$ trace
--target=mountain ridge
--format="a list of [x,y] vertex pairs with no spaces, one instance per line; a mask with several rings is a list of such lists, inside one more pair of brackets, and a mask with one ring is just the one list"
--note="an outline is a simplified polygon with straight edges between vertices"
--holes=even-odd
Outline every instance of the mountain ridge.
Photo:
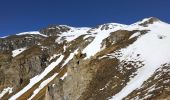
[[0,39],[0,60],[1,58],[0,66],[1,75],[0,90],[0,98],[12,100],[16,99],[21,100],[29,99],[30,100],[43,100],[41,99],[50,100],[108,100],[106,99],[115,100],[138,100],[152,99],[156,100],[162,99],[168,100],[169,96],[170,86],[168,83],[170,80],[169,76],[170,70],[170,57],[169,53],[170,49],[169,45],[170,41],[170,25],[157,19],[159,18],[149,17],[151,18],[146,18],[133,24],[127,25],[115,23],[109,23],[98,26],[94,28],[76,28],[65,25],[51,26],[41,29],[40,31],[19,33],[15,35]]
[[[86,29],[90,28],[88,29],[94,28],[96,27],[73,27],[68,25],[52,25],[48,26],[49,30],[50,28],[53,29],[56,27],[57,28],[61,27],[74,28],[78,28],[76,29],[83,28],[88,28]],[[153,22],[154,21],[161,21],[161,20],[155,17],[148,17],[150,18],[145,18],[142,20],[137,22],[135,22],[139,24],[141,21],[141,24],[145,22],[145,23],[149,21]],[[106,23],[104,24],[98,25],[97,27],[100,27],[106,25],[113,25],[111,24],[116,25],[121,25],[119,26],[127,25],[127,24],[113,23]],[[31,31],[29,32],[22,32],[14,34],[12,35],[16,35],[23,34],[23,35],[27,33],[30,34],[28,33],[33,34],[40,34],[35,32],[39,32],[37,31]],[[5,38],[9,36],[4,36],[0,37],[1,38]],[[134,23],[130,24],[128,25],[131,25],[136,24]],[[41,28],[40,31],[42,30]]]

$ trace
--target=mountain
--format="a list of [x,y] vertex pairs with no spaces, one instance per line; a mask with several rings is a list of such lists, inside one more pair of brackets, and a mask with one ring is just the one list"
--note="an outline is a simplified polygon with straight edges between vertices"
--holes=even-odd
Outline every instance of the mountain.
[[114,23],[103,24],[93,28],[83,27],[77,28],[65,25],[53,25],[38,31],[21,33],[14,35],[0,38],[0,99],[3,100],[73,100],[170,100],[170,24],[163,22],[157,18],[152,17],[150,18],[146,18],[133,24],[129,25]]

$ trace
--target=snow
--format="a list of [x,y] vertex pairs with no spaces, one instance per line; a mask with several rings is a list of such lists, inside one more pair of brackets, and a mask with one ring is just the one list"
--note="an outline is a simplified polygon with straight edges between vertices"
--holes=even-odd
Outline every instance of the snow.
[[164,83],[170,83],[170,79],[168,79],[163,82]]
[[[130,25],[126,25],[115,23],[109,23],[108,25],[109,29],[107,30],[102,30],[100,29],[104,26],[102,25],[101,25],[97,28],[89,29],[91,28],[77,28],[66,26],[70,28],[69,32],[64,32],[54,41],[59,43],[65,40],[68,42],[74,41],[77,38],[82,35],[87,35],[83,38],[85,39],[89,37],[94,37],[94,39],[90,44],[86,46],[82,52],[87,54],[86,58],[89,58],[104,49],[106,49],[104,45],[101,49],[101,44],[103,40],[109,37],[110,33],[119,30],[130,30],[128,31],[137,30],[149,30],[147,34],[142,35],[139,33],[141,32],[134,33],[129,39],[133,38],[140,35],[141,35],[137,40],[132,44],[126,48],[122,49],[119,51],[120,55],[116,56],[116,53],[112,54],[112,55],[116,57],[121,61],[134,61],[138,60],[145,64],[140,68],[138,68],[136,72],[131,74],[136,76],[130,78],[130,80],[122,90],[111,98],[111,100],[121,100],[133,91],[138,88],[140,88],[144,81],[145,81],[150,77],[151,77],[156,70],[163,64],[168,62],[169,64],[170,62],[170,52],[169,54],[170,48],[170,25],[160,21],[157,21],[152,24],[148,24],[147,28],[140,25],[151,18],[147,18],[141,21]],[[30,79],[30,83],[23,89],[19,92],[10,98],[10,100],[14,100],[20,96],[28,90],[34,85],[42,79],[56,66],[61,62],[64,57],[62,54],[57,60],[57,61],[50,64],[44,71],[44,72],[39,75],[35,76],[34,78]],[[41,90],[52,78],[48,78],[50,79],[45,80],[34,92],[33,96]],[[72,54],[71,52],[69,56],[62,65],[62,67],[66,65],[74,56],[77,51],[76,49]],[[33,34],[38,34],[47,37],[46,35],[41,34],[38,32],[24,32],[16,35]],[[13,51],[14,56],[18,55],[19,50]],[[67,73],[60,78],[63,79],[67,76]],[[51,60],[57,56],[59,55],[52,55],[54,56],[49,59]],[[66,46],[64,45],[63,49],[66,50]],[[137,57],[138,53],[139,54],[141,55]],[[91,31],[88,34],[87,31]],[[103,24],[106,25],[108,24]]]
[[138,32],[134,33],[133,35],[131,35],[129,39],[131,39],[140,35],[141,35],[140,32]]
[[66,78],[68,74],[66,72],[60,79],[64,80],[65,78],[65,76]]
[[11,94],[13,92],[12,89],[14,88],[8,87],[4,89],[3,90],[0,94],[0,99],[7,93]]
[[63,47],[64,51],[62,52],[65,52],[67,48],[68,47],[64,45]]
[[[129,26],[135,26],[139,27],[140,25],[141,24],[142,24],[149,21],[149,20],[153,18],[154,17],[148,17],[150,18],[145,18],[142,20],[132,24]],[[141,27],[142,27],[142,26],[141,25]]]
[[54,54],[54,55],[50,57],[49,61],[50,61],[60,55],[62,54]]
[[41,74],[36,76],[31,79],[30,78],[30,83],[26,86],[20,91],[16,94],[12,96],[9,100],[16,100],[16,99],[27,91],[37,83],[41,80],[51,71],[63,60],[64,56],[62,54],[56,61],[51,63]]
[[147,100],[150,96],[151,98],[152,94],[148,94],[150,95],[147,95],[143,98],[140,100]]
[[9,36],[3,36],[1,37],[0,38],[0,39],[3,38],[1,39],[6,38]]
[[52,81],[58,74],[57,72],[56,74],[55,74],[46,80],[42,82],[38,88],[33,92],[33,95],[27,100],[32,100],[45,86],[49,84],[48,83]]
[[63,39],[68,41],[67,42],[73,41],[75,39],[82,35],[88,34],[87,33],[87,31],[91,28],[79,28],[69,27],[72,29],[67,32],[63,32],[59,37],[59,39],[58,37],[55,41],[59,43],[63,41],[62,39],[65,38]]
[[[103,40],[109,36],[110,34],[110,33],[123,28],[123,27],[127,27],[127,26],[122,24],[116,23],[110,23],[101,25],[97,28],[92,28],[94,29],[83,27],[85,28],[76,28],[68,26],[66,26],[70,28],[71,29],[67,32],[63,32],[59,37],[59,38],[56,39],[55,42],[60,43],[65,40],[68,42],[75,40],[77,38],[82,35],[87,35],[83,38],[85,39],[91,36],[92,37],[94,37],[94,39],[83,51],[83,53],[86,53],[87,55],[86,59],[87,58],[88,58],[94,55],[98,52],[103,49],[105,48],[103,48],[101,49],[101,45],[102,41]],[[106,25],[110,28],[107,30],[102,30],[100,29],[104,26]],[[89,31],[90,31],[90,33],[86,32]],[[64,48],[65,50],[65,47]]]
[[[169,54],[170,48],[170,44],[169,46],[170,40],[170,25],[162,22],[155,22],[154,24],[150,24],[147,28],[151,29],[150,30],[148,33],[142,36],[130,46],[124,49],[119,50],[122,54],[122,56],[117,58],[121,61],[128,59],[134,59],[138,53],[139,54],[140,54],[141,61],[144,61],[144,66],[138,69],[137,71],[137,75],[132,78],[120,92],[113,96],[110,100],[121,100],[129,94],[134,90],[140,87],[143,83],[145,81],[152,76],[157,69],[163,64],[168,63],[170,63],[170,52]],[[157,37],[160,35],[166,36],[164,37],[166,38],[161,39]]]
[[18,55],[27,49],[25,46],[24,48],[20,48],[12,51],[12,57],[14,57]]
[[28,32],[24,32],[16,34],[17,35],[26,35],[30,34],[31,35],[40,35],[44,37],[48,37],[49,36],[39,33],[41,32],[35,31],[32,31]]
[[[118,30],[122,28],[123,26],[124,28],[124,25],[114,23],[113,26],[115,24],[116,26],[109,30],[100,30],[100,28],[97,29],[91,32],[96,33],[96,34],[91,35],[94,37],[95,37],[93,41],[83,50],[83,53],[86,53],[87,57],[85,58],[91,58],[89,57],[93,56],[98,52],[102,50],[101,47],[101,45],[102,41],[110,35],[110,33]],[[101,25],[100,27],[102,27]]]
[[62,67],[66,65],[74,56],[77,52],[78,50],[77,48],[72,54],[71,52],[69,56],[62,65]]

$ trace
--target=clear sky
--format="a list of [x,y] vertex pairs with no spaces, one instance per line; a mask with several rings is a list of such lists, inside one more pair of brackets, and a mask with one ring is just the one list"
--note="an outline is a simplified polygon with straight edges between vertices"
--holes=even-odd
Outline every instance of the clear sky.
[[166,22],[170,23],[170,0],[0,0],[0,36],[4,36],[6,35],[13,34],[26,31],[33,31],[38,30],[47,26],[50,25],[66,24],[71,26],[80,27],[82,26],[91,27],[101,24],[106,23],[113,22],[125,24],[130,24],[147,17],[156,17]]

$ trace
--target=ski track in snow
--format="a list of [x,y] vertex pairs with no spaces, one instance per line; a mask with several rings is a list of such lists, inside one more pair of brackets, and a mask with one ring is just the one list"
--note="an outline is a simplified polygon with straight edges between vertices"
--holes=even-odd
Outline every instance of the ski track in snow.
[[30,89],[31,88],[42,79],[51,71],[61,62],[64,57],[62,54],[56,61],[51,63],[41,74],[36,76],[31,79],[30,78],[30,83],[20,91],[11,97],[10,98],[9,100],[15,100]]

